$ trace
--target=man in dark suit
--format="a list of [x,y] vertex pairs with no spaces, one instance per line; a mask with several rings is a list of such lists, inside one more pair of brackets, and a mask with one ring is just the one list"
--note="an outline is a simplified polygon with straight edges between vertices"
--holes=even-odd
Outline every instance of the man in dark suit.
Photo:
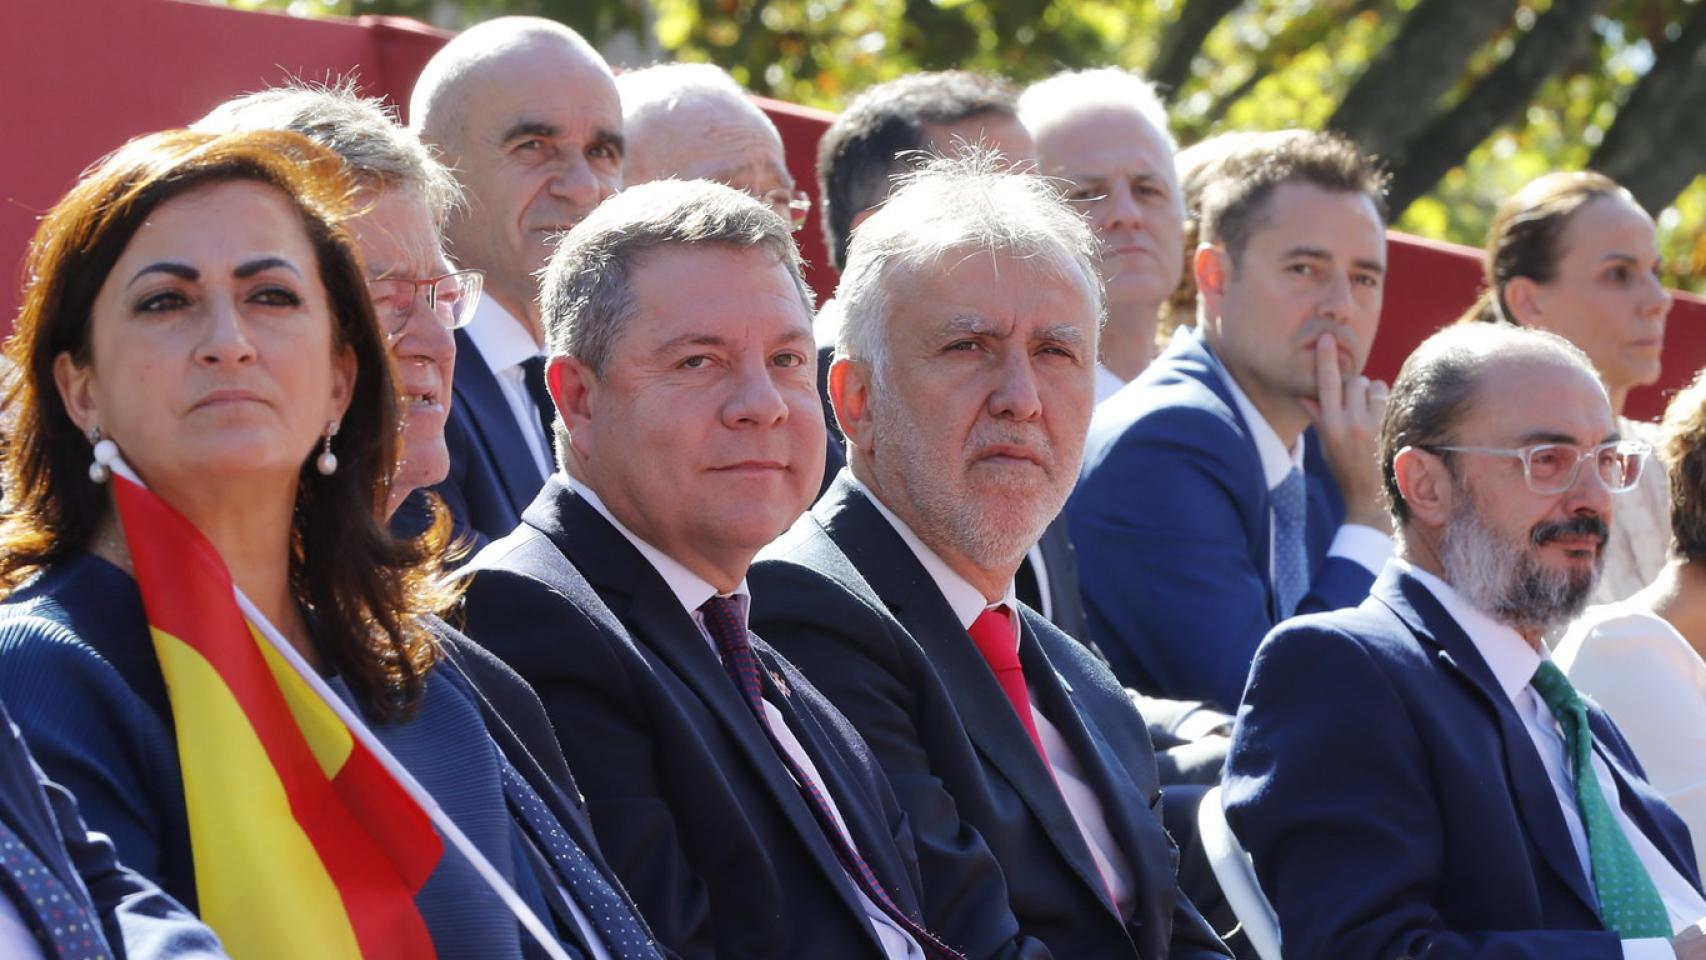
[[[1100,660],[1015,597],[1015,573],[1071,489],[1091,408],[1100,302],[1092,234],[1040,178],[999,173],[988,154],[964,160],[938,160],[914,175],[859,230],[837,298],[844,316],[829,391],[849,439],[850,463],[817,506],[767,552],[753,573],[756,623],[858,727],[884,765],[922,843],[949,846],[975,834],[995,853],[1021,928],[1045,941],[1057,958],[1224,957],[1221,945],[1177,887],[1174,847],[1159,822],[1160,787],[1144,720]],[[926,874],[926,901],[952,892],[933,889]]]
[[458,534],[478,545],[510,531],[553,467],[550,423],[554,414],[544,382],[543,329],[538,308],[536,275],[546,264],[556,239],[621,186],[622,116],[611,71],[599,54],[573,30],[540,17],[503,17],[468,28],[440,49],[424,68],[410,99],[410,124],[456,174],[467,201],[454,210],[444,230],[450,254],[460,267],[485,270],[485,293],[470,323],[456,332],[453,405],[444,432],[451,462],[447,479],[433,488],[449,507]]
[[48,780],[32,758],[15,725],[0,706],[0,955],[18,960],[34,958],[127,956],[133,960],[156,958],[212,960],[226,956],[212,931],[155,885],[120,864],[106,836],[88,831],[69,792]]
[[[565,241],[546,276],[544,299],[552,346],[551,382],[560,412],[558,451],[565,471],[553,476],[512,534],[490,545],[469,564],[468,632],[516,668],[541,694],[587,802],[600,845],[665,946],[685,957],[938,959],[965,956],[1042,956],[1041,946],[1021,940],[992,865],[971,855],[921,858],[882,772],[850,725],[794,668],[746,629],[746,565],[810,503],[821,470],[822,430],[813,387],[809,300],[788,226],[757,199],[704,181],[661,181],[634,188],[605,204]],[[949,874],[962,895],[920,912],[918,870]]]
[[1635,485],[1645,445],[1619,443],[1607,396],[1585,354],[1552,334],[1472,324],[1448,329],[1421,344],[1398,375],[1378,444],[1385,494],[1398,531],[1399,552],[1361,606],[1289,620],[1268,636],[1257,654],[1227,766],[1225,807],[1276,910],[1287,960],[1354,957],[1706,957],[1706,938],[1697,927],[1706,910],[1687,829],[1644,780],[1640,764],[1608,716],[1576,694],[1549,657],[1541,636],[1581,610],[1598,577],[1616,492]]
[[1313,134],[1246,145],[1227,158],[1227,174],[1205,191],[1200,217],[1203,242],[1193,260],[1203,316],[1197,328],[1184,333],[1130,386],[1098,408],[1090,429],[1082,477],[1068,508],[1091,635],[1123,682],[1155,695],[1203,699],[1229,710],[1237,704],[1255,647],[1272,625],[1296,613],[1358,603],[1390,551],[1389,525],[1380,507],[1373,444],[1386,387],[1359,375],[1378,325],[1386,256],[1380,180],[1354,145],[1333,134]]

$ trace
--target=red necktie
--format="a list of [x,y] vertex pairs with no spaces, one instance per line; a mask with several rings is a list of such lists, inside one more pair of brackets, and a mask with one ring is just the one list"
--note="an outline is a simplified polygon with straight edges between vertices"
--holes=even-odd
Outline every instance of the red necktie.
[[973,622],[968,632],[981,655],[986,662],[1046,764],[1048,759],[1035,723],[1028,695],[1028,690],[1018,654],[1018,641],[1013,627],[1012,616],[1006,606],[997,606],[986,610]]

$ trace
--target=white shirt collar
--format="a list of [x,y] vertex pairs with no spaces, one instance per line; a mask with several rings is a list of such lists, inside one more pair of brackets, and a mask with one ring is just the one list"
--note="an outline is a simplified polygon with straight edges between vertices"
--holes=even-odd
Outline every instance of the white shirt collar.
[[527,327],[490,296],[484,296],[480,300],[473,317],[466,328],[467,334],[492,372],[498,374],[532,357],[540,355],[541,351]]
[[[665,553],[633,533],[614,516],[593,490],[571,475],[569,481],[570,488],[616,528],[642,555],[660,575],[688,613],[697,613],[700,606],[719,593],[714,586]],[[736,598],[744,615],[748,607],[750,594],[745,578],[730,595]]]
[[1474,606],[1450,585],[1437,576],[1398,558],[1391,561],[1427,588],[1468,636],[1493,673],[1501,688],[1513,703],[1530,683],[1543,658],[1514,628],[1499,622]]
[[1232,396],[1235,404],[1249,429],[1260,459],[1268,489],[1274,490],[1294,468],[1303,473],[1305,435],[1301,433],[1289,451],[1278,435],[1238,385],[1235,379],[1205,345],[1205,350],[1211,358],[1215,371]]
[[898,533],[930,576],[948,603],[963,628],[968,629],[981,613],[998,605],[1004,605],[1015,614],[1017,610],[1015,586],[1011,578],[1007,583],[1003,597],[994,603],[987,602],[982,593],[960,575],[945,561],[919,539],[917,535],[857,478],[850,473],[850,477],[861,494],[865,496]]

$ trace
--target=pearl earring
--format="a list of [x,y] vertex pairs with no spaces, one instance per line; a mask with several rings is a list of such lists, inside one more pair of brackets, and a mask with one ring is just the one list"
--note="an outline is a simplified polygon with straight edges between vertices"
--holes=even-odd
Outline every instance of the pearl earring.
[[88,475],[91,481],[98,484],[105,484],[111,477],[110,464],[118,458],[119,450],[112,440],[104,438],[97,426],[90,429],[89,439],[93,447],[93,462],[89,465]]
[[339,427],[338,421],[332,419],[328,424],[323,438],[322,451],[316,459],[316,469],[321,475],[329,476],[335,473],[338,467],[338,459],[331,449],[332,438],[336,435]]

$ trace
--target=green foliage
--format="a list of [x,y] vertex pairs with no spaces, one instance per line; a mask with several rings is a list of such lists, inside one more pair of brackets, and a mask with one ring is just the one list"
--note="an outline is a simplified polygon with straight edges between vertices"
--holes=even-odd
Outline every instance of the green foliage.
[[[1116,64],[1140,70],[1155,57],[1159,38],[1189,0],[648,0],[226,0],[232,6],[278,9],[309,16],[381,13],[414,16],[453,27],[500,13],[535,13],[568,22],[600,44],[621,33],[641,35],[666,57],[718,63],[754,92],[808,105],[837,110],[862,88],[915,70],[960,67],[998,72],[1023,83],[1061,69]],[[1418,0],[1246,0],[1210,31],[1173,103],[1174,128],[1185,145],[1224,130],[1322,126],[1347,88],[1394,33]],[[1532,177],[1552,169],[1581,167],[1616,117],[1617,108],[1700,0],[1610,0],[1595,22],[1587,51],[1548,80],[1524,112],[1489,137],[1399,218],[1398,228],[1425,236],[1479,246],[1496,204]],[[1706,293],[1706,179],[1699,177],[1658,218],[1670,283]],[[1439,104],[1399,103],[1393,109],[1429,110],[1451,106],[1507,54],[1551,0],[1523,0],[1512,23],[1475,56],[1454,90]]]

